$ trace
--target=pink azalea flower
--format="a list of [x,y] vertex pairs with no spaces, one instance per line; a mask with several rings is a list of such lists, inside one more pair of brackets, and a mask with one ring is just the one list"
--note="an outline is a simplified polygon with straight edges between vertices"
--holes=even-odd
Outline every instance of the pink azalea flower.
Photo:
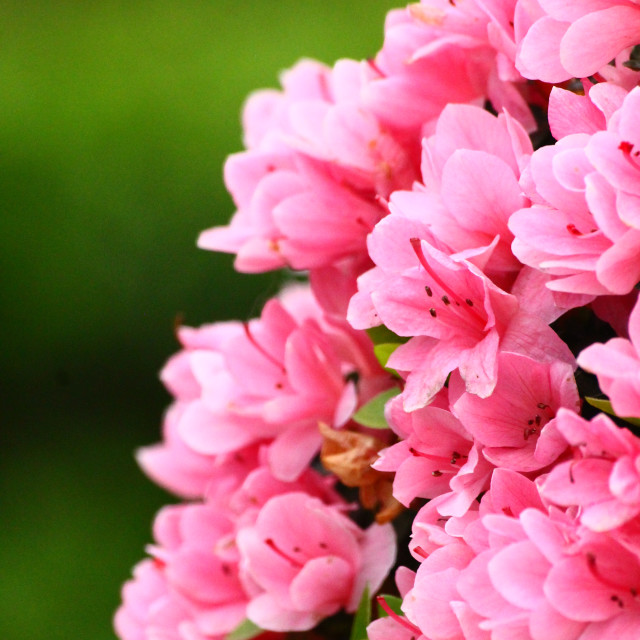
[[415,497],[431,499],[444,494],[449,494],[449,499],[442,512],[448,515],[462,515],[481,492],[487,489],[492,466],[486,462],[474,447],[473,439],[456,417],[446,409],[430,406],[408,413],[402,408],[402,398],[398,397],[387,403],[386,416],[391,428],[402,437],[401,441],[380,453],[380,458],[374,463],[373,468],[383,471],[395,472],[393,483],[393,496],[407,508]]
[[[147,559],[142,561],[133,570],[133,579],[124,584],[122,591],[123,602],[116,613],[114,619],[114,629],[120,640],[222,640],[226,637],[225,633],[204,634],[195,622],[191,619],[187,610],[169,590],[165,568],[162,562]],[[271,632],[263,632],[256,637],[260,640],[283,640],[285,635]]]
[[[558,0],[538,0],[542,12],[523,36],[519,44],[516,66],[525,77],[552,83],[560,82],[572,77],[586,77],[594,74],[622,52],[639,43],[640,19],[640,8],[634,0],[592,0],[588,2],[571,3]],[[533,3],[520,0],[520,5],[530,5]]]
[[[260,640],[308,631],[342,610],[354,614],[366,588],[376,594],[395,563],[398,544],[390,523],[362,528],[346,515],[354,509],[336,489],[338,479],[360,488],[361,507],[379,500],[378,522],[427,499],[412,521],[409,551],[420,567],[395,572],[404,615],[393,613],[368,625],[369,640],[637,640],[640,627],[640,438],[602,414],[589,421],[581,418],[574,357],[550,325],[568,308],[589,305],[620,337],[584,348],[577,363],[595,375],[619,416],[640,418],[640,91],[637,65],[640,48],[640,0],[421,0],[387,14],[383,49],[369,62],[342,60],[331,67],[305,59],[282,75],[281,89],[255,92],[246,103],[243,116],[245,150],[228,158],[223,177],[238,210],[229,224],[202,232],[199,246],[235,254],[238,271],[257,272],[284,267],[309,271],[310,287],[294,286],[266,304],[259,319],[178,329],[181,350],[163,368],[161,379],[175,400],[165,416],[162,442],[139,451],[138,462],[153,480],[181,497],[201,502],[165,507],[154,520],[154,543],[126,586],[113,624],[121,640],[223,640],[243,621],[267,630]],[[400,387],[401,393],[385,405],[388,428],[356,446],[324,447],[321,458],[330,475],[310,466],[328,433],[363,437],[353,415],[381,392]],[[382,368],[365,329],[382,325],[403,339]],[[534,150],[530,135],[548,112],[549,130],[558,142]]]
[[261,628],[277,631],[298,631],[310,629],[324,618],[344,608],[351,612],[355,611],[366,585],[375,593],[395,560],[395,537],[391,525],[373,525],[364,532],[336,509],[302,493],[293,493],[274,497],[261,509],[254,526],[241,529],[237,537],[243,572],[259,589],[259,593],[251,598],[247,611],[248,617]]
[[613,246],[603,254],[596,267],[597,278],[614,294],[627,294],[640,279],[640,269],[636,264],[637,253],[640,248],[640,232],[638,228],[638,212],[640,205],[640,166],[638,159],[640,152],[640,138],[638,134],[640,106],[640,88],[636,88],[627,95],[619,110],[615,112],[608,122],[607,130],[595,133],[591,138],[585,152],[588,159],[598,173],[591,178],[592,193],[590,202],[600,229],[611,241]]
[[640,440],[627,429],[618,428],[608,417],[601,414],[589,422],[570,412],[564,410],[558,414],[558,428],[567,440],[576,450],[576,457],[572,460],[555,466],[541,485],[541,494],[546,499],[560,505],[580,507],[580,522],[593,531],[599,532],[615,530],[640,515]]
[[498,357],[500,375],[492,396],[483,399],[464,391],[464,385],[457,374],[453,373],[449,386],[452,410],[477,443],[484,446],[482,453],[494,465],[524,472],[537,471],[555,462],[567,449],[567,442],[558,430],[555,416],[561,406],[579,411],[580,400],[573,374],[573,367],[565,362],[541,363],[519,354],[502,352]]
[[[276,496],[298,492],[322,505],[329,505],[338,513],[346,511],[348,505],[334,490],[335,480],[308,468],[295,483],[284,482],[274,477],[266,466],[262,465],[247,474],[239,487],[226,484],[213,490],[214,502],[166,507],[158,513],[154,526],[155,544],[147,548],[154,561],[143,561],[135,571],[134,579],[123,590],[123,604],[117,613],[115,623],[118,634],[125,640],[140,640],[155,636],[175,640],[222,638],[244,620],[248,603],[260,590],[249,576],[239,571],[240,556],[236,542],[236,534],[240,528],[253,527],[263,506]],[[218,494],[225,488],[229,493],[224,501]]]
[[613,338],[605,344],[593,344],[585,349],[579,354],[578,363],[582,368],[597,375],[599,384],[603,392],[609,396],[614,410],[618,415],[629,417],[634,416],[640,416],[640,354],[638,350],[640,343],[640,304],[636,303],[629,318],[628,326],[629,340],[622,338]]
[[244,116],[246,151],[230,156],[225,166],[225,182],[238,208],[230,224],[205,231],[200,235],[199,246],[208,249],[236,253],[235,268],[241,271],[256,272],[287,266],[297,269],[324,267],[351,257],[357,260],[365,255],[365,236],[387,212],[380,200],[398,188],[410,186],[417,172],[417,151],[411,155],[362,103],[359,94],[372,71],[354,61],[342,60],[331,69],[306,59],[282,76],[283,92],[265,91],[254,94],[247,103]]
[[115,614],[114,627],[116,634],[121,640],[146,640],[150,638],[161,638],[165,640],[181,640],[185,637],[181,632],[188,628],[193,640],[200,640],[204,638],[189,622],[184,609],[168,592],[165,576],[160,564],[148,559],[141,562],[134,568],[133,579],[124,584],[122,591],[123,602]]
[[[269,446],[269,465],[282,480],[293,480],[301,473],[319,449],[322,439],[318,429],[319,421],[340,428],[362,404],[393,384],[392,378],[378,364],[367,334],[354,331],[342,320],[325,316],[307,289],[292,289],[276,300],[267,303],[260,318],[246,323],[221,323],[196,329],[181,328],[178,333],[185,349],[170,360],[161,377],[182,404],[172,419],[168,442],[163,449],[142,453],[142,462],[168,486],[182,489],[185,482],[186,465],[196,464],[189,450],[200,456],[197,474],[216,464],[211,457],[238,455],[249,447],[265,443]],[[230,471],[230,467],[223,462],[222,475]],[[201,484],[205,479],[200,475],[197,481]]]
[[425,552],[412,589],[405,597],[403,607],[409,620],[431,640],[462,640],[467,638],[541,640],[588,640],[621,638],[633,640],[640,623],[640,608],[637,602],[640,556],[607,533],[595,533],[581,526],[571,510],[564,513],[555,507],[543,504],[534,485],[517,473],[498,469],[475,517],[448,527],[449,531],[435,549]]
[[428,132],[444,107],[452,103],[466,103],[481,104],[489,98],[498,112],[505,108],[530,131],[536,127],[527,104],[520,93],[522,78],[513,66],[515,48],[513,24],[515,1],[483,1],[469,0],[463,3],[451,3],[444,0],[424,0],[410,5],[406,11],[396,10],[390,12],[386,20],[384,45],[371,65],[377,74],[364,88],[364,98],[367,105],[385,124],[415,139],[424,126]]
[[558,140],[572,134],[583,133],[591,135],[606,128],[606,124],[611,117],[621,106],[628,92],[623,88],[612,83],[601,83],[593,84],[588,81],[583,81],[584,95],[563,89],[556,86],[552,88],[549,99],[549,124],[552,135]]
[[447,105],[439,118],[434,135],[424,141],[422,168],[423,184],[416,184],[412,191],[398,191],[391,195],[390,208],[392,214],[423,222],[437,239],[449,248],[449,252],[470,255],[472,251],[490,247],[489,251],[474,262],[495,282],[506,288],[511,286],[522,265],[511,252],[512,235],[507,225],[508,220],[513,212],[529,204],[518,183],[521,169],[533,151],[528,135],[519,123],[507,114],[496,117],[478,107],[466,105]]
[[[530,183],[523,182],[525,190],[535,203],[532,207],[515,212],[509,221],[509,227],[516,237],[513,243],[513,251],[520,260],[555,277],[547,286],[554,290],[575,294],[575,306],[589,302],[589,296],[629,293],[640,279],[640,268],[636,259],[640,244],[640,233],[636,219],[640,198],[640,166],[636,158],[637,134],[637,114],[640,108],[640,87],[629,93],[621,103],[620,88],[596,85],[588,93],[597,110],[583,102],[579,109],[586,117],[585,122],[572,128],[583,132],[568,134],[554,145],[540,148],[532,155],[529,175]],[[590,133],[598,119],[597,109],[607,118],[607,130]],[[557,117],[554,122],[560,132],[570,130]],[[563,99],[567,104],[576,101]]]
[[334,476],[323,475],[312,468],[307,469],[293,482],[286,482],[275,477],[263,460],[263,464],[247,474],[239,488],[230,494],[228,504],[230,509],[237,517],[236,523],[238,527],[253,525],[260,510],[270,499],[278,495],[294,492],[302,492],[308,496],[316,498],[325,504],[346,512],[350,507],[334,488],[338,479]]
[[382,323],[400,336],[410,336],[411,340],[397,349],[390,358],[388,366],[405,373],[407,378],[403,396],[405,409],[411,411],[428,404],[444,384],[450,372],[458,369],[468,391],[483,397],[491,395],[497,381],[498,352],[502,350],[525,353],[542,361],[557,359],[572,362],[573,358],[566,346],[542,320],[519,310],[518,299],[499,288],[472,263],[462,257],[448,255],[420,237],[425,236],[438,245],[424,224],[405,218],[390,216],[377,225],[369,240],[369,252],[377,267],[359,278],[359,292],[351,301],[348,318],[352,326],[363,329]]
[[180,497],[191,499],[207,497],[209,501],[227,500],[229,494],[240,486],[248,473],[258,466],[258,453],[259,445],[251,445],[233,452],[216,455],[207,455],[199,453],[186,445],[177,428],[183,414],[188,405],[188,402],[177,402],[168,409],[165,417],[162,442],[139,449],[135,457],[145,473],[157,484]]
[[221,635],[233,630],[246,616],[246,609],[249,598],[238,572],[238,554],[232,547],[235,525],[230,515],[211,505],[183,505],[166,507],[158,513],[154,526],[155,545],[149,547],[148,551],[162,568],[169,592],[184,609],[193,625],[204,636]]

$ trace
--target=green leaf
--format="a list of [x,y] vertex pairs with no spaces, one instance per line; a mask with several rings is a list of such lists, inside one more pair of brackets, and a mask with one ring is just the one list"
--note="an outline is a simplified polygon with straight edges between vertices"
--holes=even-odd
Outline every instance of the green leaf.
[[400,393],[400,389],[396,388],[392,388],[379,394],[363,406],[354,414],[353,419],[358,423],[366,427],[378,429],[384,429],[389,428],[384,415],[384,410],[386,402]]
[[357,610],[354,617],[353,624],[350,635],[350,640],[367,640],[367,627],[371,621],[371,608],[369,588],[367,584],[363,593]]
[[406,342],[409,338],[403,338],[397,335],[385,326],[381,325],[379,326],[370,328],[365,331],[375,345],[383,343],[401,343]]
[[589,404],[598,409],[610,415],[616,415],[612,408],[611,402],[607,400],[599,398],[591,397],[585,397],[585,399]]
[[262,633],[265,631],[256,625],[248,619],[245,619],[232,631],[225,636],[225,640],[249,640]]
[[392,354],[402,343],[391,343],[386,342],[374,345],[374,353],[377,359],[381,366],[386,368],[387,363],[389,359]]
[[640,426],[640,418],[618,416],[613,409],[610,401],[602,398],[589,397],[585,397],[585,400],[592,406],[612,416],[617,417],[635,426]]
[[[405,615],[401,608],[402,603],[403,601],[401,597],[390,595],[382,595],[377,598],[383,598],[384,600],[391,610],[401,616]],[[389,614],[385,611],[378,602],[378,617],[388,617]]]

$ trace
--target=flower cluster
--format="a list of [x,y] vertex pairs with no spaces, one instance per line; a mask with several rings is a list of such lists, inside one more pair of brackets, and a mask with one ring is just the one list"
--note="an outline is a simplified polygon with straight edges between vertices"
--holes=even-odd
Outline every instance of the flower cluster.
[[[156,518],[153,544],[125,587],[114,625],[121,640],[245,640],[308,631],[316,639],[336,633],[374,640],[636,640],[640,630],[640,301],[640,6],[636,0],[596,0],[574,3],[551,0],[424,0],[388,13],[382,49],[368,61],[339,60],[332,68],[306,59],[282,75],[282,88],[252,94],[244,109],[245,150],[228,158],[223,175],[238,209],[229,225],[202,232],[200,247],[236,254],[235,268],[249,273],[284,268],[303,272],[309,283],[290,285],[265,305],[259,319],[178,329],[181,348],[160,374],[174,401],[166,413],[163,440],[138,452],[139,464],[153,480],[185,501],[162,510]],[[370,599],[380,592],[378,616],[372,622]]]

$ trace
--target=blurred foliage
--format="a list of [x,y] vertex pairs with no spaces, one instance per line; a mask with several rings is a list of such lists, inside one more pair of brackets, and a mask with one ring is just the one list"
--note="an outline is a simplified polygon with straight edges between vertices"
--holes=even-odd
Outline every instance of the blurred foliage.
[[253,316],[278,288],[279,275],[245,276],[232,272],[232,258],[195,249],[198,231],[226,221],[234,210],[220,178],[224,156],[241,148],[239,110],[251,89],[277,85],[277,73],[304,56],[331,62],[342,56],[360,58],[372,55],[381,46],[383,17],[390,4],[382,0],[252,0],[244,2],[189,0],[71,1],[4,0],[0,14],[0,236],[2,348],[0,506],[3,518],[0,534],[0,636],[5,640],[112,640],[111,617],[118,604],[120,587],[149,540],[152,515],[169,498],[144,478],[134,465],[133,449],[158,439],[162,410],[169,400],[157,380],[157,371],[176,348],[172,326],[179,313],[187,324]]

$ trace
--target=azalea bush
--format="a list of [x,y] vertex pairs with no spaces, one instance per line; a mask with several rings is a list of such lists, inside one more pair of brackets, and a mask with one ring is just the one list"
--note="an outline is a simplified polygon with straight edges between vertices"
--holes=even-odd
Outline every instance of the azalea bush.
[[632,0],[596,0],[576,4],[551,0],[427,0],[388,13],[382,49],[369,61],[340,60],[331,67],[305,58],[281,76],[281,89],[257,91],[243,110],[245,149],[226,160],[223,177],[238,209],[228,225],[203,231],[199,247],[236,254],[235,268],[247,274],[287,268],[291,281],[255,320],[178,328],[181,349],[164,367],[161,378],[174,399],[165,416],[162,442],[139,451],[138,460],[150,478],[185,501],[159,512],[148,553],[125,586],[114,624],[121,640],[183,640],[284,638],[297,631],[310,638],[349,637],[353,640],[602,640],[635,640],[640,633],[640,310],[640,6]]

